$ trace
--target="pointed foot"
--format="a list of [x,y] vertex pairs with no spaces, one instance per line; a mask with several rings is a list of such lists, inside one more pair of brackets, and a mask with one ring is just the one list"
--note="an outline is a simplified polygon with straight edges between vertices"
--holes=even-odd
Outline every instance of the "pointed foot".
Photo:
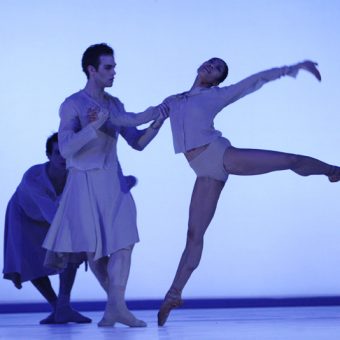
[[167,294],[163,302],[157,315],[158,319],[158,326],[164,326],[172,309],[180,307],[183,303],[183,302],[180,296],[176,296],[169,294]]
[[333,183],[340,181],[340,175],[331,175],[333,176],[328,176],[329,181]]

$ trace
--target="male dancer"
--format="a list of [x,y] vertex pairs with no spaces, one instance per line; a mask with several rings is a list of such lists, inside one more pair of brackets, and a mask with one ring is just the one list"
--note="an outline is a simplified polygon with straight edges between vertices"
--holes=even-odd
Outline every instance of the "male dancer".
[[60,196],[64,188],[67,175],[64,158],[59,154],[58,139],[58,134],[54,133],[46,141],[46,154],[49,162],[35,165],[28,169],[24,175],[22,180],[8,204],[5,223],[4,254],[4,278],[11,280],[18,289],[22,289],[22,282],[31,281],[52,307],[53,311],[48,317],[40,321],[41,324],[66,323],[70,322],[83,323],[88,323],[92,321],[71,308],[70,303],[70,296],[78,265],[69,265],[60,275],[60,283],[58,297],[53,289],[48,276],[60,272],[43,267],[46,252],[41,246],[57,209]]

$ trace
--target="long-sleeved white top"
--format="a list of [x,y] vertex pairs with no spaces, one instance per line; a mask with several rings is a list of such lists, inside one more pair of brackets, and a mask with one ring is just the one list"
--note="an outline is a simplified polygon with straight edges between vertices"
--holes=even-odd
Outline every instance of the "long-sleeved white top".
[[210,88],[195,88],[191,91],[169,97],[165,100],[168,104],[170,108],[170,119],[175,153],[181,153],[210,143],[223,134],[214,128],[214,118],[223,108],[243,97],[259,89],[266,83],[277,79],[284,75],[296,77],[299,68],[286,66],[281,68],[274,68],[257,73],[233,85],[222,87],[215,86]]
[[[62,104],[60,108],[60,118],[61,118],[58,135],[59,146],[62,156],[66,159],[67,167],[74,167],[82,170],[106,168],[112,165],[115,166],[117,156],[116,149],[116,144],[117,138],[123,127],[127,130],[131,127],[137,126],[158,118],[159,112],[152,106],[142,113],[136,114],[125,111],[124,106],[117,98],[106,93],[106,97],[108,101],[109,105],[108,109],[103,108],[83,90],[82,90],[67,98]],[[100,114],[107,110],[109,114],[108,118],[103,125],[99,126],[98,121],[90,123],[88,119],[89,109],[98,108],[101,110]]]

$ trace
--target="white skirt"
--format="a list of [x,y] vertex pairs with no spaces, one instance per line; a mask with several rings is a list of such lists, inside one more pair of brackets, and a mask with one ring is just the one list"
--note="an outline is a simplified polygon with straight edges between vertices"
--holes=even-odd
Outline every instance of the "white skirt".
[[[95,260],[119,250],[130,246],[139,241],[136,219],[136,208],[131,192],[124,190],[124,178],[118,174],[118,169],[105,169],[79,170],[72,167],[69,171],[67,182],[56,214],[43,245],[47,249],[55,253],[61,253],[59,257],[72,253],[80,253],[89,252],[94,253]],[[49,260],[46,265],[51,265],[51,256]]]

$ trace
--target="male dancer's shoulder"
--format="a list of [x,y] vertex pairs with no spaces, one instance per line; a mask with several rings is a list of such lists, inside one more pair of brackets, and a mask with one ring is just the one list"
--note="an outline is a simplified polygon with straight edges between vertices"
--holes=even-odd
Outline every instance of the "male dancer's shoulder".
[[85,100],[86,97],[83,90],[79,90],[81,91],[76,92],[65,98],[64,103],[68,103],[76,102],[80,101]]

